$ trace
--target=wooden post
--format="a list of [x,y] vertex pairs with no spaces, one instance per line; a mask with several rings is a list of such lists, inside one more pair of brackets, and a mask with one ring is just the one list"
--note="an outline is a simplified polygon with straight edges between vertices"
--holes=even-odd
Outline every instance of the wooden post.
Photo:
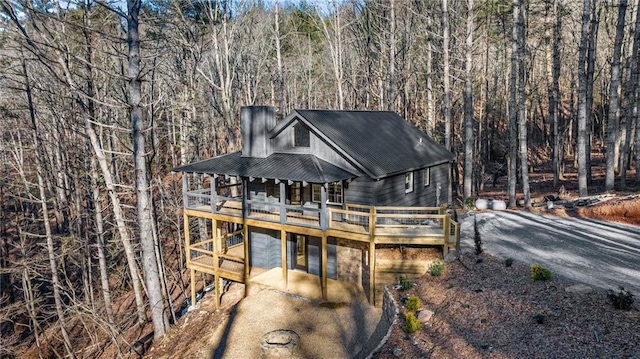
[[448,246],[450,235],[450,216],[446,213],[445,216],[443,220],[443,231],[444,241],[443,254],[443,258],[447,255],[448,251]]
[[280,223],[284,225],[286,222],[287,218],[286,207],[285,209],[286,201],[286,190],[285,183],[281,181],[279,184],[280,192]]
[[244,256],[244,275],[245,291],[247,287],[248,286],[250,270],[249,257],[249,234],[248,227],[245,222],[244,224],[243,222],[243,234]]
[[242,188],[242,218],[245,219],[248,217],[249,211],[247,200],[248,200],[248,189],[247,178],[243,177],[241,178]]
[[370,278],[369,279],[370,286],[369,291],[369,300],[371,304],[375,306],[375,249],[375,243],[372,236],[372,238],[369,244],[369,269],[370,267],[369,274]]
[[328,259],[327,248],[327,237],[326,232],[323,232],[322,239],[321,247],[322,255],[322,263],[321,265],[322,269],[321,278],[322,296],[323,300],[327,300],[327,289],[328,291],[327,284],[328,280],[327,279],[327,263]]
[[281,253],[282,259],[281,257],[282,270],[283,286],[286,291],[288,287],[288,279],[287,256],[287,244],[286,231],[282,228],[280,232],[281,246]]
[[215,175],[210,175],[210,179],[211,197],[211,212],[216,214],[217,210],[217,184],[216,184],[218,175],[213,174]]
[[[219,309],[221,305],[221,293],[222,295],[220,288],[220,277],[216,274],[214,277],[215,300],[215,302],[216,309]],[[217,270],[216,268],[216,272],[217,274]],[[216,267],[217,269],[217,264]]]
[[328,184],[324,183],[321,187],[321,209],[320,226],[323,231],[326,231],[328,227],[327,208],[327,188]]
[[195,290],[195,270],[190,268],[191,257],[190,244],[190,236],[189,219],[187,214],[183,214],[185,241],[185,259],[186,265],[190,270],[190,278],[191,300],[191,305],[195,306],[195,295],[196,297]]
[[196,296],[195,277],[195,271],[194,269],[190,269],[190,280],[191,300],[191,306],[195,307],[196,305]]

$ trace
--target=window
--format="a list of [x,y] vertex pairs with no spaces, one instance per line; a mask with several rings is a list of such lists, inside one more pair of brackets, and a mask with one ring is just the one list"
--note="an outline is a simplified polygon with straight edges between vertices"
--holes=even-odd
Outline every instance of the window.
[[[327,203],[340,204],[343,202],[343,187],[341,181],[336,181],[338,182],[333,182],[328,184],[327,196]],[[312,198],[314,202],[321,202],[321,189],[319,184],[313,184],[312,189]]]
[[413,186],[413,172],[409,172],[405,173],[405,193],[409,193],[413,192],[414,187]]
[[291,185],[290,190],[290,200],[292,205],[297,205],[301,204],[302,200],[302,193],[301,188],[302,190],[301,182],[295,182]]
[[425,168],[424,171],[424,185],[425,187],[430,185],[430,168]]
[[297,123],[294,127],[294,147],[310,147],[310,136],[309,129],[305,125],[301,123]]
[[280,186],[279,184],[275,184],[275,180],[269,180],[266,184],[266,192],[268,197],[272,197],[278,200],[279,202],[280,196]]

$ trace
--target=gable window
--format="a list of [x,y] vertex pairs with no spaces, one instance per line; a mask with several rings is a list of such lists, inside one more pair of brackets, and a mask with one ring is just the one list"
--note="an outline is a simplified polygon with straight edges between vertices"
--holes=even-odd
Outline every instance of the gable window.
[[309,129],[302,123],[299,122],[293,127],[294,131],[294,147],[310,147],[310,136]]
[[413,192],[414,188],[413,183],[413,172],[409,172],[405,173],[405,193],[409,193]]
[[[328,184],[327,195],[327,202],[331,204],[342,204],[343,200],[343,187],[341,181],[337,181]],[[314,202],[321,202],[321,184],[313,184],[312,189],[312,198]]]
[[430,168],[425,168],[424,171],[424,185],[425,187],[430,185]]

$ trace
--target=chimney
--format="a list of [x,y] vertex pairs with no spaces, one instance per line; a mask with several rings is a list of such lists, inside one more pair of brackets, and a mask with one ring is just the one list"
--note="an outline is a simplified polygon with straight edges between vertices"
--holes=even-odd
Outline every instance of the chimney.
[[275,108],[270,106],[245,106],[241,108],[241,124],[242,146],[242,157],[258,157],[263,158],[268,156],[272,153],[271,142],[268,133],[276,125]]

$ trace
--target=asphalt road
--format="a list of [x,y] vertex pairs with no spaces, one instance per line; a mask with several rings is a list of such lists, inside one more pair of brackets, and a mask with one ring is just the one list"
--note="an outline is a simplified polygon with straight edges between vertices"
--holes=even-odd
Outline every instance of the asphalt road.
[[[640,226],[627,225],[583,218],[563,217],[536,214],[524,211],[487,211],[475,214],[483,245],[485,251],[501,259],[511,258],[527,265],[537,263],[552,270],[553,275],[573,281],[586,284],[596,288],[617,290],[620,285],[632,292],[636,297],[640,297]],[[463,250],[474,250],[474,214],[467,214],[461,219],[461,245]]]

